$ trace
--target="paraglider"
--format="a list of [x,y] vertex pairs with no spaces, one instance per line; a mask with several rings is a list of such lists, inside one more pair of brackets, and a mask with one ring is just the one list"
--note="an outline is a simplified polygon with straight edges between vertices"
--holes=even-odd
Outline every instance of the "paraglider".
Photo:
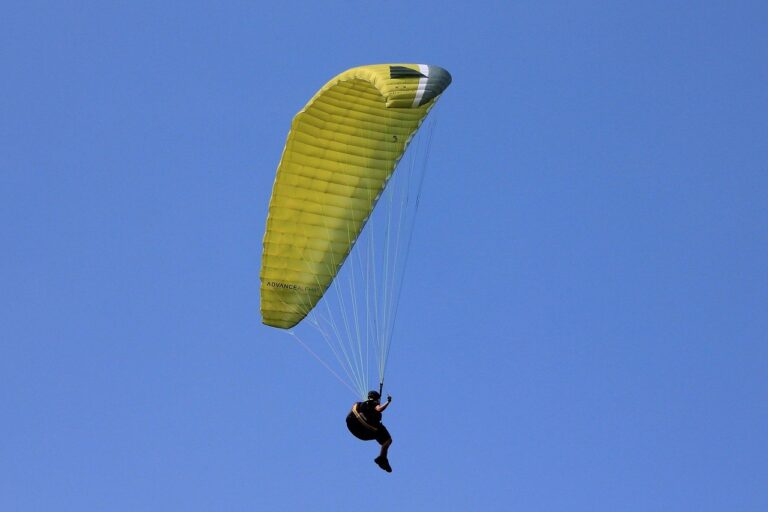
[[393,472],[388,460],[388,450],[392,443],[392,438],[388,430],[381,422],[382,413],[388,407],[392,400],[391,396],[387,396],[387,401],[382,405],[380,401],[381,395],[376,391],[370,391],[366,401],[355,403],[346,419],[348,430],[357,438],[365,441],[376,440],[381,446],[380,455],[373,461],[386,472]]
[[[418,196],[393,200],[394,186],[389,184],[400,160],[428,114],[451,81],[450,73],[437,66],[418,64],[382,64],[351,68],[328,81],[293,118],[275,178],[263,242],[260,308],[264,324],[287,330],[360,398],[367,396],[369,360],[376,360],[380,391],[382,387],[410,236],[405,213],[418,207]],[[291,329],[305,319],[319,332],[347,377],[346,381],[324,361]],[[386,234],[359,242],[364,226],[373,223],[374,209],[386,193],[388,211],[384,222]],[[372,408],[365,417],[374,420],[367,425],[386,430],[375,421],[390,402],[357,408]],[[326,292],[334,285],[339,305],[338,320],[332,312]],[[346,267],[349,290],[341,290],[338,276]],[[419,194],[422,178],[406,175],[408,185],[418,185]],[[382,458],[376,461],[383,468],[389,467],[383,441]],[[348,257],[358,242],[367,252],[364,257],[358,249],[356,257]],[[327,304],[321,314],[315,311],[317,304]]]

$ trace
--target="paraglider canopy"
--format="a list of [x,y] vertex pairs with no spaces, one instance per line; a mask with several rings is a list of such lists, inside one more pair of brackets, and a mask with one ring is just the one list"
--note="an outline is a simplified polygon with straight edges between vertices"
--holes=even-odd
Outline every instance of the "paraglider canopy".
[[[261,272],[261,313],[264,324],[290,330],[309,315],[310,322],[319,332],[361,398],[366,394],[368,358],[376,359],[379,370],[379,387],[383,385],[384,374],[411,233],[402,227],[408,225],[406,212],[415,213],[419,195],[412,202],[407,195],[394,200],[393,173],[425,118],[451,80],[450,73],[437,66],[418,64],[381,64],[353,68],[338,75],[325,84],[294,117],[277,170],[266,225]],[[363,247],[369,252],[364,256],[357,249],[358,270],[349,270],[348,255],[360,241],[364,226],[375,223],[375,208],[384,194],[387,213],[381,224],[386,227],[383,236],[370,235]],[[327,295],[335,295],[339,303],[338,320],[327,307],[320,316],[313,308]],[[337,275],[348,268],[349,293],[339,292]],[[411,176],[411,167],[405,177],[419,191],[424,176]],[[318,357],[293,331],[289,331],[309,352]],[[338,293],[326,294],[333,283]]]
[[349,253],[408,144],[437,98],[451,82],[450,73],[437,66],[405,64],[387,64],[357,67],[340,74],[323,86],[293,120],[276,176],[268,214],[261,271],[261,310],[264,324],[288,329],[300,322],[322,297]]

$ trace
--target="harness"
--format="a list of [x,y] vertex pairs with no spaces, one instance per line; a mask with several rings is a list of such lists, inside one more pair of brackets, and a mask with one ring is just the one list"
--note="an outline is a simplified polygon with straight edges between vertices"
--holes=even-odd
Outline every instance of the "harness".
[[378,428],[374,427],[367,422],[367,420],[363,414],[357,411],[357,403],[355,403],[352,408],[352,412],[361,425],[373,432],[377,432]]

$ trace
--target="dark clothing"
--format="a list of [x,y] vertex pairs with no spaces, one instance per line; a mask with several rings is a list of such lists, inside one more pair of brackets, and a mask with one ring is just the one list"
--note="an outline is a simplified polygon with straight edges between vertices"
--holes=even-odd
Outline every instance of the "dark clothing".
[[383,424],[379,424],[378,431],[376,434],[375,440],[381,445],[390,440],[391,440],[391,435]]
[[373,400],[366,400],[365,402],[361,402],[356,405],[358,405],[357,409],[358,413],[362,415],[367,423],[372,426],[375,427],[379,425],[381,421],[382,416],[381,412],[376,410],[377,402]]
[[364,440],[375,440],[382,445],[392,438],[386,428],[381,422],[381,413],[375,410],[376,402],[369,400],[370,401],[356,403],[352,410],[347,417],[346,421],[348,428],[353,435],[359,439]]

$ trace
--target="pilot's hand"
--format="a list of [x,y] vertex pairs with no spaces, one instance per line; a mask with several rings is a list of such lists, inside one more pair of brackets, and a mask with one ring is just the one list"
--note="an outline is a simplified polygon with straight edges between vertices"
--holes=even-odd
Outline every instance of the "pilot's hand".
[[391,395],[388,395],[387,397],[387,401],[388,403],[392,401],[392,399]]

